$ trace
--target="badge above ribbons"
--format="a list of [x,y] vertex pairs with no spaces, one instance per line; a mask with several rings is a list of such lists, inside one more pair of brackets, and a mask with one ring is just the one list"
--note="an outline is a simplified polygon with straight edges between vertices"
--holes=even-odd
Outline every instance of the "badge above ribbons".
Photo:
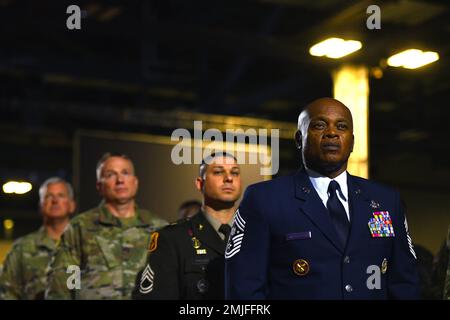
[[385,237],[395,237],[392,221],[388,211],[381,211],[379,212],[373,212],[374,217],[369,220],[368,224],[371,234],[372,238]]

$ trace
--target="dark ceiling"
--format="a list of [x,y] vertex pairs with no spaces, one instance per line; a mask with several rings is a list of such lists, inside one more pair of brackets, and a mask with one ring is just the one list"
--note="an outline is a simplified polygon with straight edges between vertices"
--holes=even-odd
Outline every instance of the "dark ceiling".
[[[0,172],[2,179],[27,173],[35,178],[57,173],[71,177],[72,140],[75,129],[84,128],[153,133],[167,133],[171,125],[163,127],[157,118],[173,111],[182,111],[254,117],[295,123],[298,113],[305,104],[318,97],[332,95],[331,71],[343,63],[364,64],[371,68],[380,67],[383,73],[382,79],[370,78],[370,134],[371,176],[398,184],[407,183],[450,190],[445,180],[450,176],[450,166],[447,156],[450,146],[445,130],[450,113],[447,100],[450,89],[450,9],[447,1],[423,1],[265,0],[234,0],[86,1],[0,0],[0,142],[2,149]],[[329,36],[340,36],[362,41],[363,49],[339,61],[309,56],[309,46]],[[411,46],[440,53],[440,61],[416,70],[386,68],[382,61],[392,54]],[[68,30],[66,26],[66,7],[76,3],[82,10],[81,30]],[[376,3],[381,9],[381,30],[366,29],[366,7]],[[407,176],[420,165],[424,160],[437,176],[425,184],[424,176],[415,174],[416,180],[410,181]],[[398,169],[396,160],[409,164],[403,171]]]

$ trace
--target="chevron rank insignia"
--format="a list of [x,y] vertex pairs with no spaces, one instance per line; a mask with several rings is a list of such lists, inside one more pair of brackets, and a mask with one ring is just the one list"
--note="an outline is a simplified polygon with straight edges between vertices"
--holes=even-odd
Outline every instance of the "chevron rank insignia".
[[404,225],[406,233],[408,245],[410,252],[415,259],[417,260],[417,256],[415,252],[411,237],[410,237],[408,225],[407,220],[405,215]]
[[240,216],[239,210],[237,210],[235,218],[232,229],[230,235],[229,241],[228,241],[225,253],[225,258],[228,259],[232,257],[237,254],[240,250],[242,241],[244,236],[245,225],[246,223],[244,219]]
[[151,292],[153,290],[154,280],[154,272],[151,268],[149,264],[147,264],[142,274],[140,282],[139,291],[139,292],[143,294],[147,294]]

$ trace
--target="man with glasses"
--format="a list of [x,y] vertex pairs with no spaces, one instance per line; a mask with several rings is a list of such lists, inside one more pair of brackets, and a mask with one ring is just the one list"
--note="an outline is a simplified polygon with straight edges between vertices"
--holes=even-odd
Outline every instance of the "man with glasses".
[[47,269],[52,256],[56,250],[57,244],[75,209],[75,205],[72,186],[64,180],[58,177],[53,177],[46,180],[39,188],[39,200],[40,210],[43,220],[43,224],[40,229],[16,240],[4,263],[4,267],[0,277],[0,299],[6,299],[10,300],[23,299],[27,300],[36,299],[43,299],[45,290],[47,285]]
[[134,286],[136,275],[143,267],[146,261],[148,243],[151,232],[167,224],[167,222],[155,216],[148,211],[138,207],[135,201],[135,197],[138,189],[138,181],[132,161],[127,155],[106,153],[98,162],[96,171],[97,177],[97,189],[103,199],[99,206],[81,214],[72,220],[62,237],[60,247],[56,253],[49,279],[49,285],[46,295],[46,299],[129,299]]

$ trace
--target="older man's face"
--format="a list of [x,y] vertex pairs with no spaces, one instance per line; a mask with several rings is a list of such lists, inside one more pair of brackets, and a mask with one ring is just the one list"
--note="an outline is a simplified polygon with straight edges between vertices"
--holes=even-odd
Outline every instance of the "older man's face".
[[354,142],[352,120],[351,115],[348,109],[336,100],[330,99],[319,99],[308,107],[308,116],[305,120],[306,132],[302,137],[303,159],[307,167],[320,173],[329,176],[334,177],[346,170],[349,156],[352,151]]
[[46,193],[41,201],[41,212],[45,217],[54,219],[59,218],[67,218],[74,212],[75,208],[75,204],[74,200],[70,198],[67,188],[65,184],[61,182],[48,184]]

